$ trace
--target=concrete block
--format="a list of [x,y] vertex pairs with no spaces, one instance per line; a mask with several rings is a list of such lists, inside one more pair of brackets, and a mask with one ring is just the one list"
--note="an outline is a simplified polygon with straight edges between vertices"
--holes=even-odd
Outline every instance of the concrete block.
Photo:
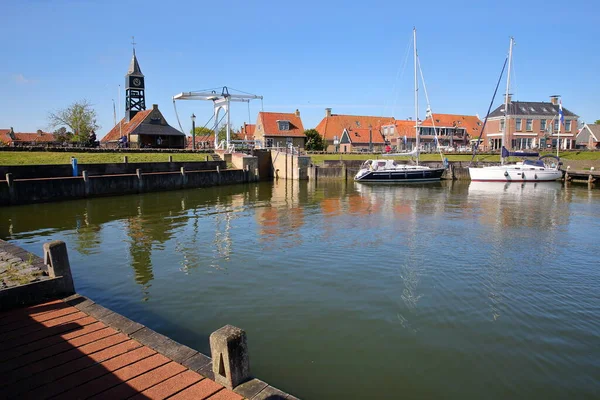
[[250,369],[246,335],[245,331],[231,325],[227,325],[210,334],[210,345],[213,362],[213,371],[216,382],[230,389],[232,389],[250,378]]
[[51,241],[53,242],[44,243],[43,247],[44,257],[44,262],[48,267],[48,273],[50,277],[62,277],[64,284],[65,292],[68,293],[74,294],[75,292],[67,250],[66,244],[62,241]]
[[131,335],[134,339],[160,353],[178,363],[182,363],[198,353],[197,351],[181,344],[171,339],[148,328],[144,327]]
[[250,399],[252,400],[283,400],[288,398],[288,394],[278,389],[271,386],[268,386],[260,392],[255,396]]
[[[193,371],[197,372],[201,369],[211,364],[212,360],[202,353],[198,353],[184,361],[182,364],[183,365]],[[212,366],[210,368],[212,371]]]
[[248,399],[252,399],[253,398],[268,386],[268,384],[258,379],[251,379],[251,380],[241,384],[234,389],[234,392]]

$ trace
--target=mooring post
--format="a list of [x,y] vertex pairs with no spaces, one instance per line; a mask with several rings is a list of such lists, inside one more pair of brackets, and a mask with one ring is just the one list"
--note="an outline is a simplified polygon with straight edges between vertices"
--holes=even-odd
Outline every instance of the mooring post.
[[48,275],[52,278],[62,277],[64,284],[64,289],[67,294],[74,294],[75,292],[66,245],[64,241],[53,241],[43,244],[44,262],[48,267]]
[[180,170],[180,172],[182,180],[182,187],[186,185],[187,183],[187,178],[186,174],[185,167],[181,167]]
[[256,168],[254,170],[254,181],[258,181],[259,179],[259,170],[260,169]]
[[9,194],[9,202],[13,204],[16,203],[14,185],[13,177],[12,173],[6,173],[6,181],[8,186]]
[[169,156],[169,163],[172,163],[173,161],[173,157],[171,156]]
[[138,179],[138,190],[141,192],[143,188],[142,170],[140,169],[136,169],[136,175]]
[[213,362],[213,370],[215,381],[231,390],[250,378],[250,369],[247,345],[246,332],[229,324],[210,334],[210,345]]
[[124,156],[123,159],[123,161],[126,165],[128,162],[128,156]]
[[9,188],[12,188],[13,186],[13,180],[12,173],[6,173],[6,180]]
[[209,161],[209,157],[207,154],[205,157],[205,161],[208,162]]

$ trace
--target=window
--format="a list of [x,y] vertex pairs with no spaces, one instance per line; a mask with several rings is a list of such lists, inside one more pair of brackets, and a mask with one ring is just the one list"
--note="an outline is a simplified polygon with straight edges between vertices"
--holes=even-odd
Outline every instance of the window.
[[500,131],[504,131],[505,127],[505,121],[504,119],[500,121]]
[[277,121],[278,123],[279,130],[290,130],[290,122],[288,121]]
[[266,141],[266,147],[273,147],[273,138],[267,138]]
[[566,132],[570,132],[571,130],[571,120],[567,120],[566,122],[565,120],[565,130]]
[[540,121],[540,129],[541,131],[545,131],[546,129],[546,122],[548,122],[544,119],[543,119],[541,120]]
[[557,118],[554,122],[554,127],[553,127],[555,132],[559,131],[558,130],[559,124],[559,122]]
[[522,120],[519,118],[517,118],[516,121],[516,131],[521,131],[522,129]]
[[531,131],[533,130],[532,123],[533,125],[533,120],[531,119],[527,119],[526,122],[526,131]]

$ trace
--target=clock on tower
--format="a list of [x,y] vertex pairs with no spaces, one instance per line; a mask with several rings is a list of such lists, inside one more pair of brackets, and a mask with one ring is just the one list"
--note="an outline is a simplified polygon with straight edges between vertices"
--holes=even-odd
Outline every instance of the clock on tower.
[[125,103],[126,111],[126,120],[130,121],[138,112],[146,109],[145,102],[145,87],[144,76],[141,71],[134,49],[133,55],[127,75],[125,84],[126,90],[126,99]]

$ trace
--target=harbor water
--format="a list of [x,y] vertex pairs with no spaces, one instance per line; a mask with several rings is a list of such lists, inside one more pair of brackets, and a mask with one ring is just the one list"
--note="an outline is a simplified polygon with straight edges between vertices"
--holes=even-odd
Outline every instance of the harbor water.
[[0,208],[0,237],[41,256],[42,243],[57,239],[66,241],[77,291],[97,302],[182,343],[209,354],[208,335],[225,324],[237,325],[247,331],[252,374],[303,399],[394,399],[398,398],[503,399],[599,398],[600,394],[600,262],[598,257],[600,225],[600,190],[581,186],[563,186],[558,183],[519,184],[451,182],[397,186],[372,186],[351,182],[279,182],[275,182]]

